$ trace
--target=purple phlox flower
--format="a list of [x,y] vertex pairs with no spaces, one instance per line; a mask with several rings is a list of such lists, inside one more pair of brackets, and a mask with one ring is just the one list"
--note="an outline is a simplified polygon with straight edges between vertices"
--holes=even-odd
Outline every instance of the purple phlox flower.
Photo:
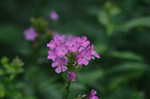
[[47,48],[48,47],[51,49],[53,49],[58,46],[62,45],[65,41],[65,36],[63,35],[56,34],[53,36],[53,40],[52,40],[47,44]]
[[92,89],[90,92],[90,94],[89,94],[87,99],[99,99],[99,97],[95,95],[97,94],[96,90]]
[[68,72],[68,76],[67,74],[68,78],[68,80],[71,81],[76,81],[76,73],[74,72]]
[[49,15],[50,19],[52,19],[53,21],[57,21],[59,18],[59,16],[55,10],[52,10],[50,13],[50,17]]
[[48,53],[48,59],[50,59],[54,61],[57,57],[55,53],[55,50],[49,50]]
[[[61,62],[56,62],[59,60],[57,59],[62,59],[69,60],[68,57],[68,56],[72,52],[75,57],[74,65],[78,65],[82,66],[83,65],[87,65],[92,58],[93,60],[96,56],[96,58],[100,58],[100,57],[96,52],[94,49],[94,46],[90,44],[90,41],[86,38],[88,37],[78,37],[70,35],[61,35],[57,33],[57,34],[54,35],[52,40],[47,44],[48,49],[49,47],[48,54],[48,59],[50,59],[54,62],[53,63],[57,64]],[[66,69],[67,71],[66,67],[68,61],[65,61],[65,64],[62,62],[63,64],[63,66],[62,65],[61,63],[61,68],[62,66],[63,68],[65,66],[65,69],[63,70],[62,71],[59,66],[59,69],[57,72],[58,74],[58,71],[60,72],[64,72]],[[55,66],[54,64],[53,68]],[[56,69],[54,70],[56,71]]]
[[68,51],[66,47],[67,46],[62,45],[60,46],[59,46],[55,49],[57,53],[55,54],[60,57],[64,57],[67,53]]
[[28,40],[34,41],[36,39],[37,35],[37,34],[36,30],[32,27],[29,28],[24,31],[24,33],[25,39]]
[[67,53],[68,52],[67,47],[65,44],[65,36],[64,35],[60,35],[56,34],[56,36],[55,34],[53,40],[48,43],[47,46],[48,47],[51,49],[47,52],[51,54],[48,54],[48,57],[53,57],[53,58],[48,58],[54,60],[54,56],[55,57],[64,57]]
[[94,49],[93,45],[90,45],[88,46],[84,49],[83,49],[78,53],[76,57],[77,59],[77,63],[80,65],[88,65],[88,64],[90,60],[96,58],[94,57],[100,58],[100,57],[96,52]]
[[76,37],[71,37],[70,35],[70,37],[66,43],[66,45],[68,49],[69,52],[77,52],[79,48],[80,45],[78,44],[77,39]]
[[86,36],[82,36],[84,37],[79,37],[78,40],[78,44],[79,42],[80,46],[85,48],[86,47],[90,44],[90,42],[87,38]]
[[55,68],[55,72],[57,73],[64,72],[67,70],[67,66],[65,65],[67,65],[67,61],[68,61],[66,57],[62,58],[56,58],[54,62],[52,63],[52,67]]

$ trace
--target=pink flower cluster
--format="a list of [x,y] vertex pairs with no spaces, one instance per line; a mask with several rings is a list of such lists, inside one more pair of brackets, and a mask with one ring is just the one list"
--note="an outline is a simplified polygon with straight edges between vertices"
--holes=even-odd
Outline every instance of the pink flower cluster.
[[51,20],[56,21],[60,18],[59,17],[58,13],[54,10],[51,11],[49,16]]
[[24,31],[24,35],[26,40],[34,41],[36,39],[37,35],[37,34],[36,30],[32,27],[29,28]]
[[95,95],[97,94],[96,90],[92,89],[90,92],[90,93],[87,99],[99,99],[99,97]]
[[68,78],[68,80],[71,81],[76,81],[76,72],[68,72],[68,76],[67,74]]
[[69,68],[67,67],[68,61],[68,57],[66,57],[70,54],[68,53],[74,53],[75,55],[75,60],[74,64],[82,66],[84,65],[88,65],[88,64],[90,60],[96,58],[94,57],[100,58],[100,57],[96,52],[94,49],[94,46],[90,44],[90,42],[87,38],[87,37],[83,36],[85,37],[79,37],[68,35],[64,35],[56,34],[52,37],[54,38],[47,44],[48,49],[49,47],[48,55],[48,59],[51,59],[53,61],[52,66],[55,70],[55,72],[60,73],[60,72],[64,72]]

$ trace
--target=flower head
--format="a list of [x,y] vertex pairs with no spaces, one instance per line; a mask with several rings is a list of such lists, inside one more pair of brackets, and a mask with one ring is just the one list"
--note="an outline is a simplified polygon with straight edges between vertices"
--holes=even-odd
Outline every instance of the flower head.
[[99,99],[99,97],[95,95],[97,94],[96,90],[92,89],[90,92],[90,94],[89,94],[87,99]]
[[84,49],[83,49],[80,51],[79,52],[77,55],[77,63],[80,65],[88,65],[88,64],[90,60],[96,58],[94,57],[100,58],[100,57],[96,52],[94,49],[93,45],[89,45]]
[[63,58],[57,57],[52,64],[52,67],[55,68],[55,72],[58,73],[63,72],[67,70],[67,65],[66,67],[67,62],[67,58],[63,57],[65,58],[61,57]]
[[31,27],[27,29],[24,31],[24,33],[25,39],[28,40],[34,41],[36,38],[37,37],[37,33],[35,29]]
[[[90,44],[90,41],[86,38],[88,37],[78,37],[69,35],[65,35],[55,34],[53,38],[47,45],[48,49],[49,47],[48,55],[48,59],[51,59],[55,65],[51,67],[55,67],[55,72],[56,71],[58,73],[63,72],[67,70],[68,68],[67,69],[67,65],[69,58],[68,60],[68,55],[71,53],[75,53],[73,54],[75,58],[74,63],[76,65],[80,65],[80,66],[84,65],[88,65],[88,64],[90,60],[96,58],[94,57],[100,58],[100,57],[96,52],[94,49],[94,46]],[[57,71],[56,70],[58,70],[57,68],[59,68],[59,70],[59,72]],[[60,69],[60,68],[64,68],[62,69]],[[63,58],[63,63],[62,61]],[[61,63],[60,61],[61,59]],[[57,66],[56,65],[57,63]]]
[[76,81],[76,73],[74,72],[68,72],[68,80],[71,81]]
[[50,13],[50,17],[49,15],[50,19],[52,19],[53,21],[57,21],[59,18],[59,16],[55,10],[52,10]]

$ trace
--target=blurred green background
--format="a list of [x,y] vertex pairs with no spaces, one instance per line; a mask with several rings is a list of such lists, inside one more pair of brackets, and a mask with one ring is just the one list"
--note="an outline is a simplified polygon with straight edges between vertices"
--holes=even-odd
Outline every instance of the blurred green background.
[[[58,0],[0,0],[0,57],[1,61],[0,66],[0,99],[62,99],[62,95],[64,94],[64,82],[60,75],[56,74],[51,67],[51,62],[47,58],[47,50],[46,43],[51,40],[51,35],[47,35],[43,32],[38,42],[36,42],[38,46],[37,48],[32,47],[32,43],[24,39],[23,30],[31,26],[30,20],[33,18],[45,18],[42,20],[48,22],[49,31],[56,31],[65,34],[82,35],[80,36],[86,35],[91,41],[95,45],[96,51],[100,54],[102,58],[93,61],[78,74],[78,80],[72,84],[71,89],[72,94],[70,98],[71,99],[77,95],[87,93],[91,89],[96,89],[101,99],[150,99],[150,53],[149,55],[150,47],[150,0]],[[49,14],[52,9],[56,10],[60,17],[56,23],[48,18]],[[23,61],[23,68],[21,60]]]

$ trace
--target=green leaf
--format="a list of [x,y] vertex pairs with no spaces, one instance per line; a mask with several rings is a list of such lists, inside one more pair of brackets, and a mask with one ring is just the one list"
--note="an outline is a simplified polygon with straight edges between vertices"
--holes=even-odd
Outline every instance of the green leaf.
[[2,64],[3,65],[8,64],[9,60],[7,57],[2,57],[0,61]]
[[101,11],[98,15],[98,19],[101,24],[105,25],[109,25],[110,24],[110,20],[107,13],[105,11]]
[[81,83],[88,84],[94,83],[96,80],[103,78],[104,74],[103,76],[104,72],[101,70],[97,70],[88,72],[80,73],[78,76],[78,77]]
[[144,58],[132,52],[126,52],[128,51],[124,52],[126,51],[123,52],[113,51],[110,55],[114,57],[124,59],[135,60],[142,61],[143,59]]
[[126,63],[115,66],[112,68],[106,71],[105,72],[105,77],[108,78],[109,78],[109,82],[111,82],[107,85],[107,89],[108,88],[113,90],[122,86],[123,85],[128,83],[129,81],[134,80],[139,78],[146,72],[150,72],[150,69],[148,65],[143,63],[136,63],[132,62],[134,63],[130,62],[132,63]]
[[138,71],[142,72],[146,71],[150,71],[150,69],[148,65],[143,63],[129,62],[125,63],[123,63],[116,66],[112,66],[114,67],[107,71],[107,73],[123,72],[125,72],[129,71],[137,73]]
[[19,30],[20,29],[15,26],[11,25],[4,26],[6,25],[0,27],[0,41],[3,41],[4,43],[13,44],[11,45],[15,44],[19,44],[21,40],[21,33],[23,33]]
[[137,91],[130,88],[120,88],[119,90],[115,90],[110,94],[112,95],[107,95],[107,98],[105,99],[146,99],[144,97],[144,93],[140,92]]
[[4,74],[4,72],[1,68],[0,71],[0,76]]
[[101,54],[107,51],[109,48],[107,45],[108,44],[97,44],[95,48],[96,50],[96,52],[101,53]]
[[141,27],[149,27],[150,29],[150,17],[144,17],[140,18],[134,19],[126,23],[124,23],[126,24],[122,26],[123,30],[129,30],[133,28],[139,27],[143,26]]
[[47,30],[48,25],[47,21],[42,18],[33,18],[32,17],[31,22],[33,26],[37,31],[42,33],[45,32],[46,28]]
[[3,85],[1,83],[0,86],[0,98],[3,98],[4,97],[6,92],[5,93],[5,89]]

